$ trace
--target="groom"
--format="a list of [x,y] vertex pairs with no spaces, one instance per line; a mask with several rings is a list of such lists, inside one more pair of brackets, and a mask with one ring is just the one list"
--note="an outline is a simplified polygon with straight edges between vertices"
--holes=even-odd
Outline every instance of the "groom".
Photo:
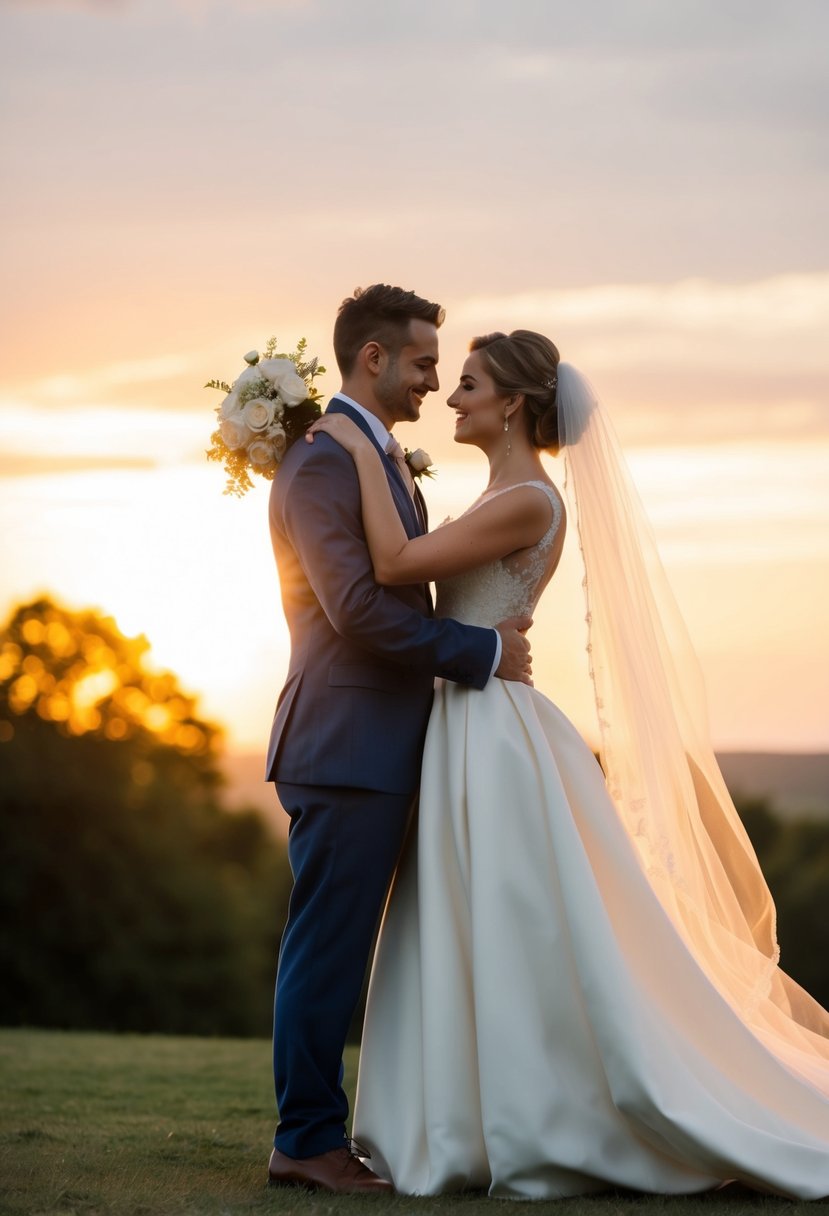
[[[342,1087],[342,1057],[349,1025],[358,1000],[371,944],[415,796],[435,676],[481,689],[492,676],[529,682],[528,618],[514,618],[491,630],[434,618],[427,585],[382,588],[375,583],[362,523],[359,484],[351,456],[329,436],[320,433],[312,444],[299,440],[289,450],[272,485],[269,524],[292,646],[288,676],[276,707],[266,770],[290,819],[288,851],[295,882],[280,952],[275,1001],[274,1072],[280,1118],[269,1167],[270,1182],[304,1185],[334,1192],[381,1192],[393,1189],[361,1163],[346,1138],[347,1099]],[[356,292],[341,305],[334,328],[334,349],[344,385],[328,407],[353,419],[383,454],[394,502],[409,538],[426,530],[422,501],[401,461],[388,453],[394,423],[417,421],[425,394],[437,390],[438,332],[444,309],[400,288],[378,284]]]

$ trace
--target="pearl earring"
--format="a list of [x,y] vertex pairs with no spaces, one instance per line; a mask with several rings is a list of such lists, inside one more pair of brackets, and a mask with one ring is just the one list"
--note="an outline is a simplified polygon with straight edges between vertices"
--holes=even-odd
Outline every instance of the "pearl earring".
[[[509,420],[508,415],[505,414],[504,421],[504,432],[508,434],[509,432]],[[506,455],[509,456],[511,452],[511,441],[508,437],[506,451]]]

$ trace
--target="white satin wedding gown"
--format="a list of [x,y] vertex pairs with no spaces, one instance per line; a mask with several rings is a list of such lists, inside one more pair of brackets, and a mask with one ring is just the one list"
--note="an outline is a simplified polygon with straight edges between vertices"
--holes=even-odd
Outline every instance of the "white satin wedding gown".
[[[784,1065],[710,984],[662,909],[609,796],[596,758],[567,719],[544,695],[529,686],[493,679],[482,692],[439,681],[425,747],[418,823],[395,880],[383,924],[370,985],[354,1122],[354,1138],[371,1153],[370,1166],[404,1193],[428,1195],[470,1187],[511,1198],[553,1198],[618,1187],[661,1193],[694,1193],[732,1180],[806,1199],[829,1195],[829,1075],[814,1085]],[[438,612],[486,626],[533,608],[547,579],[562,511],[559,495],[538,481],[554,507],[551,528],[518,568],[503,560],[440,585]]]

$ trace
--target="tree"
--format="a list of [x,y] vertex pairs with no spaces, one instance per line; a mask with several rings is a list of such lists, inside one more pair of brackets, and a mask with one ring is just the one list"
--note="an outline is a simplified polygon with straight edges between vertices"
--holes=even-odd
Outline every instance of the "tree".
[[5,845],[0,904],[0,961],[5,981],[0,999],[0,1020],[10,1023],[202,1033],[269,1034],[275,959],[291,880],[285,853],[257,811],[229,812],[221,805],[220,732],[197,715],[195,699],[181,689],[174,675],[150,671],[146,664],[147,640],[124,638],[114,621],[91,610],[73,612],[46,598],[18,607],[0,637],[0,807]]
[[826,914],[829,903],[829,819],[783,820],[775,815],[769,803],[764,798],[740,801],[738,809],[754,846],[776,904],[778,936],[781,954],[781,967],[823,1006],[829,1009],[829,919]]

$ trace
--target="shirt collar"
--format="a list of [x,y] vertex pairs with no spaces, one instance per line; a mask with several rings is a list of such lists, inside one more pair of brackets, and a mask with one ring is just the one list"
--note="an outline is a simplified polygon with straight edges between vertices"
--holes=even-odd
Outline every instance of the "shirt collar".
[[358,412],[365,420],[369,426],[375,439],[385,453],[390,437],[390,433],[383,423],[372,413],[353,399],[342,392],[337,392],[335,396],[346,403]]

